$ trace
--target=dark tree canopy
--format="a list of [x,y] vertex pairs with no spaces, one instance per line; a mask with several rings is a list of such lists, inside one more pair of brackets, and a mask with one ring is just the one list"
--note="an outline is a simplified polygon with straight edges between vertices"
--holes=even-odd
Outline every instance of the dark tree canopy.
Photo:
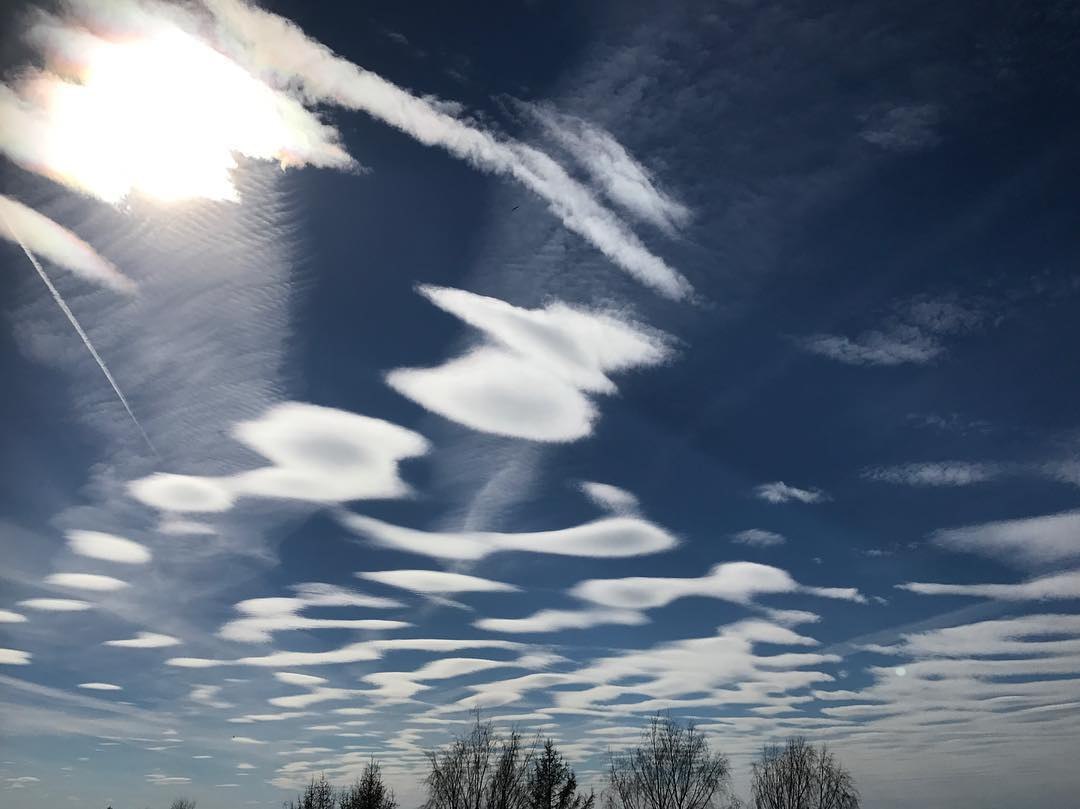
[[556,748],[552,740],[548,739],[545,743],[543,751],[534,758],[527,782],[527,809],[594,809],[595,794],[584,795],[578,792],[576,775]]
[[608,809],[710,809],[726,799],[730,792],[730,771],[727,758],[721,754],[712,752],[704,735],[691,724],[681,724],[669,718],[654,717],[644,732],[639,744],[627,752],[612,756],[609,769],[609,787],[606,797]]
[[817,749],[802,737],[794,737],[783,746],[771,746],[764,749],[758,761],[753,764],[752,785],[754,809],[858,809],[859,797],[850,774],[824,745]]
[[396,809],[397,803],[393,791],[384,783],[380,764],[372,758],[366,765],[359,779],[352,785],[342,790],[339,796],[339,809]]
[[170,805],[170,809],[196,809],[196,801],[186,798],[181,797],[174,800]]

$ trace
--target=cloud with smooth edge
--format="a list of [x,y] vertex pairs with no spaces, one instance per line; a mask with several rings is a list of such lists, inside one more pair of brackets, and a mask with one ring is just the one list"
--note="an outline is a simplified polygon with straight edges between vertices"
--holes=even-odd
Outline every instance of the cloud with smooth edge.
[[122,690],[122,687],[111,683],[99,682],[87,682],[79,684],[77,687],[82,689],[98,691],[118,691]]
[[584,581],[570,589],[571,594],[586,601],[608,607],[624,609],[647,609],[664,606],[680,598],[695,596],[714,598],[744,604],[751,602],[758,595],[786,593],[800,593],[858,602],[866,601],[855,588],[829,588],[809,587],[798,583],[786,572],[776,567],[748,562],[732,562],[715,565],[706,576],[695,578],[633,577],[618,579],[596,579]]
[[298,402],[287,402],[272,406],[261,417],[236,424],[232,436],[240,443],[273,462],[269,465],[227,476],[200,476],[158,473],[128,483],[129,493],[144,504],[166,512],[223,512],[229,510],[240,496],[295,500],[329,504],[361,499],[399,498],[412,492],[397,472],[400,461],[427,453],[430,444],[420,435],[392,423],[346,411]]
[[469,575],[449,572],[428,570],[405,569],[401,570],[358,572],[354,575],[367,580],[417,593],[439,595],[476,592],[518,592],[521,588],[505,583]]
[[139,631],[133,638],[104,641],[103,645],[114,647],[148,649],[172,647],[183,643],[180,639],[169,635],[143,631]]
[[520,308],[497,299],[454,289],[424,286],[418,290],[434,304],[484,333],[484,342],[463,355],[432,368],[404,368],[390,371],[385,378],[392,388],[434,413],[479,431],[544,442],[569,442],[591,434],[598,410],[590,396],[618,392],[609,374],[662,363],[669,355],[667,336],[628,322],[612,314],[586,311],[555,302],[538,309]]
[[128,587],[128,583],[110,576],[96,574],[74,573],[58,573],[46,576],[45,583],[56,586],[61,587],[99,592],[112,592]]
[[143,545],[128,539],[104,532],[83,530],[71,530],[66,533],[69,549],[77,555],[123,564],[144,564],[150,561],[152,556],[149,550]]
[[582,481],[579,485],[582,492],[598,506],[613,513],[621,514],[634,513],[639,509],[639,500],[634,494],[619,487],[609,484],[590,481]]
[[343,524],[381,546],[441,559],[477,560],[497,552],[513,551],[596,558],[622,558],[656,553],[672,549],[678,544],[677,539],[663,529],[639,517],[623,516],[606,518],[564,529],[518,533],[467,531],[424,531],[402,527],[361,515],[345,514],[340,517]]
[[6,648],[0,648],[0,665],[29,665],[33,655],[29,652]]
[[1011,584],[954,584],[911,582],[897,585],[898,588],[924,595],[946,595],[976,597],[1007,601],[1055,600],[1080,599],[1080,570],[1066,572],[1034,578],[1024,582]]
[[93,608],[93,604],[85,601],[74,599],[46,598],[37,598],[18,601],[19,605],[28,609],[50,612],[70,612],[85,611]]
[[527,617],[513,619],[503,618],[486,618],[475,621],[473,625],[482,630],[505,633],[520,633],[524,634],[553,632],[570,629],[583,629],[610,624],[637,626],[648,623],[648,618],[640,612],[632,609],[609,609],[553,610],[549,609],[539,611]]

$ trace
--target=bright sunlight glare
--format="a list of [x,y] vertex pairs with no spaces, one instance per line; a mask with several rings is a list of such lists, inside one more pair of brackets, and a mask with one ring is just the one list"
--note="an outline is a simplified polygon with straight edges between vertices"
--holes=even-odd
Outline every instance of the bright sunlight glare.
[[71,82],[43,72],[24,85],[23,96],[40,107],[44,167],[57,179],[114,203],[136,192],[166,202],[198,198],[235,201],[239,198],[231,174],[237,167],[236,154],[279,162],[284,166],[309,162],[340,162],[349,160],[340,150],[321,161],[310,159],[311,148],[337,150],[318,143],[324,127],[296,101],[259,81],[230,59],[181,29],[168,25],[149,35],[115,41],[80,32],[75,50],[78,55]]

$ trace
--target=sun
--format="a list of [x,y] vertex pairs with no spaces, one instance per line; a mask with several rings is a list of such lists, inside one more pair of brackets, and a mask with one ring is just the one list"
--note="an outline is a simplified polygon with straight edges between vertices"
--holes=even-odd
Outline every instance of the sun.
[[[62,78],[53,72],[41,72],[23,84],[20,95],[33,106],[37,124],[39,160],[49,175],[107,201],[116,203],[136,193],[164,202],[198,199],[238,201],[232,175],[237,166],[237,155],[287,164],[313,162],[310,148],[322,138],[324,127],[294,99],[260,81],[235,62],[196,37],[165,22],[151,32],[119,39],[68,30],[59,40],[66,63]],[[325,156],[328,163],[349,159],[342,152]]]

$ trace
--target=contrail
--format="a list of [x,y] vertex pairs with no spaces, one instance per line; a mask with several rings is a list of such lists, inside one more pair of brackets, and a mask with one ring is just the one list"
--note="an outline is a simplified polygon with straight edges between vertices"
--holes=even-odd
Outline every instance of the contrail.
[[38,260],[26,245],[7,217],[0,212],[6,226],[17,242],[47,288],[55,302],[65,315],[100,369],[147,446],[156,457],[160,457],[148,435],[136,417],[127,399],[121,390],[103,359],[96,350],[75,316],[51,281]]

